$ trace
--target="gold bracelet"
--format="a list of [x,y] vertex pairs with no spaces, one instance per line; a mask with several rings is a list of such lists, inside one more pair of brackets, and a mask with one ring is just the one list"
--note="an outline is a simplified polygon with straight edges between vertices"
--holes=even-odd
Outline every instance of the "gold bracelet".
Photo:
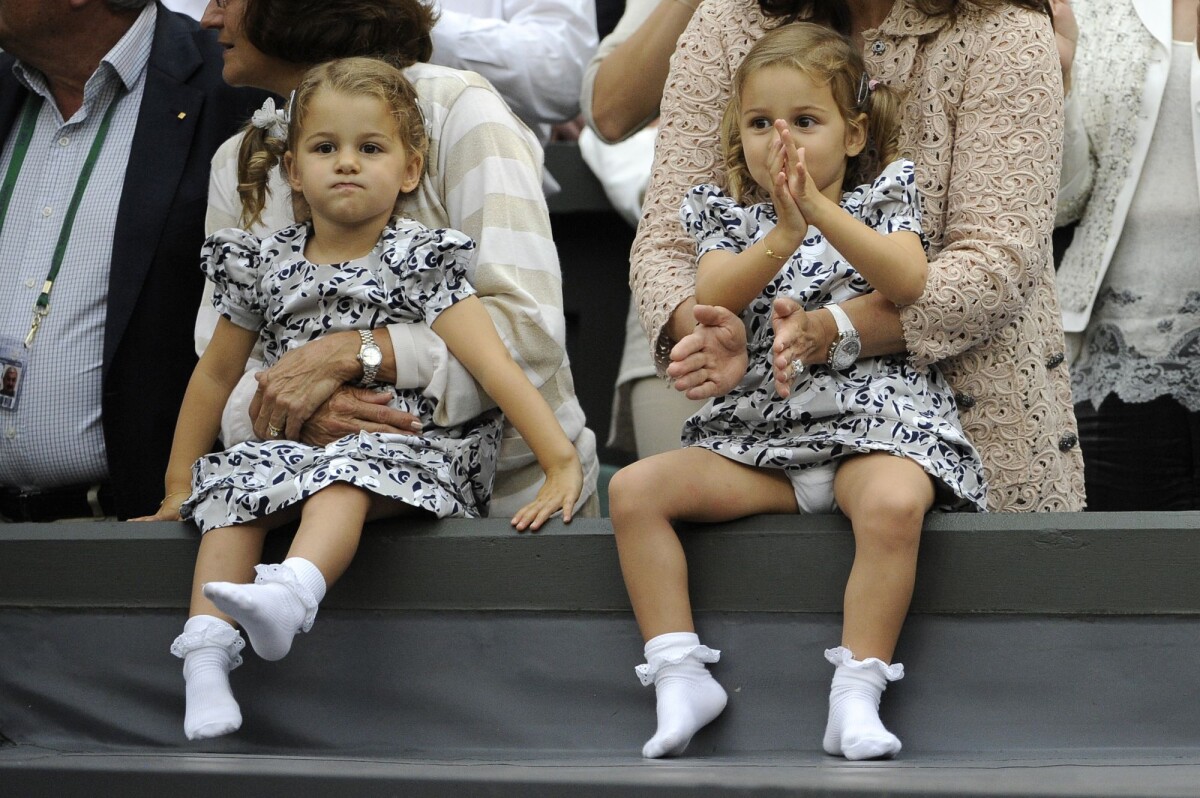
[[183,495],[190,495],[191,491],[190,490],[186,491],[180,491],[167,494],[161,502],[160,501],[159,508],[160,508],[171,498],[174,496]]
[[787,256],[781,255],[777,255],[770,247],[766,242],[765,236],[763,240],[764,245],[764,249],[767,256],[776,260],[782,261],[787,259]]

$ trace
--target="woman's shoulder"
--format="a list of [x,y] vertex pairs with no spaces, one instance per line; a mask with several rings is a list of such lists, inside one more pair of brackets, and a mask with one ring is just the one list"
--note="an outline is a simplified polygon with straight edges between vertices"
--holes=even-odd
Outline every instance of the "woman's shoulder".
[[[413,86],[431,139],[438,144],[436,151],[444,158],[452,151],[454,143],[466,139],[490,142],[484,149],[500,147],[506,157],[529,159],[533,153],[540,164],[542,151],[536,136],[513,112],[492,84],[478,73],[425,63],[417,63],[405,69],[404,73]],[[476,157],[480,156],[478,143],[466,149]]]
[[770,26],[771,22],[763,13],[759,0],[706,0],[700,4],[696,16],[718,25],[730,32],[748,30],[752,29],[761,33],[764,29]]
[[1023,32],[1032,31],[1042,27],[1050,31],[1050,17],[1047,13],[1032,6],[1007,0],[994,0],[990,2],[954,2],[953,15],[931,15],[915,0],[901,0],[891,19],[898,32],[909,34],[937,34],[926,38],[929,46],[940,47],[955,41],[973,50],[986,48],[988,41],[1009,39]]
[[213,166],[229,164],[236,165],[239,150],[242,142],[245,136],[245,130],[236,133],[228,138],[218,147],[213,156],[211,161]]
[[956,4],[956,13],[953,18],[956,28],[979,31],[986,37],[1006,38],[1014,30],[1029,30],[1044,26],[1048,30],[1052,29],[1049,14],[1032,6],[1007,0],[983,4],[961,2]]
[[503,117],[513,116],[509,110],[507,114],[498,112],[507,111],[508,107],[495,87],[483,76],[475,72],[421,62],[407,67],[403,72],[416,91],[419,103],[429,122],[431,116],[439,116],[453,110],[457,103],[465,98],[470,100],[473,112],[488,113],[487,109],[492,108]]
[[759,0],[705,0],[700,6],[698,14],[702,17],[740,27],[751,23],[761,27],[764,23],[765,18],[762,12]]
[[773,24],[762,12],[758,0],[707,0],[701,3],[692,21],[681,37],[679,47],[686,48],[693,59],[704,61],[728,59],[731,71],[735,69],[750,48]]

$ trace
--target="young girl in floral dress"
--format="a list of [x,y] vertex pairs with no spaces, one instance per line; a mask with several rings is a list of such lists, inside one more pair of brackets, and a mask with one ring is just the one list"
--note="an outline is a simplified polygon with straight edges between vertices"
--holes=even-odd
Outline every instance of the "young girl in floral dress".
[[[187,701],[184,731],[192,739],[215,737],[239,729],[242,717],[227,676],[241,661],[239,624],[258,655],[272,661],[287,655],[296,632],[310,629],[320,600],[353,559],[365,521],[418,510],[439,517],[479,517],[486,512],[499,443],[501,415],[493,411],[455,428],[438,427],[431,402],[418,391],[376,386],[393,394],[391,404],[420,418],[420,435],[357,433],[318,448],[282,439],[248,442],[211,455],[223,407],[255,344],[261,342],[268,365],[289,349],[330,331],[360,330],[363,385],[373,385],[379,352],[369,331],[386,323],[427,320],[529,443],[547,477],[535,499],[512,517],[517,530],[536,529],[558,511],[567,522],[583,485],[577,453],[544,400],[513,361],[464,274],[465,259],[474,243],[456,230],[432,230],[395,214],[401,197],[418,186],[428,140],[415,93],[400,71],[376,59],[354,58],[327,63],[310,70],[289,102],[290,119],[269,107],[256,115],[241,151],[245,216],[253,223],[264,205],[267,174],[281,160],[303,221],[261,240],[240,229],[214,233],[203,249],[203,268],[217,288],[213,303],[223,316],[192,377],[181,411],[166,477],[166,497],[155,519],[193,518],[203,533],[196,564],[189,620],[171,650],[183,659]],[[258,565],[267,531],[298,517],[300,525],[285,561]],[[271,419],[269,433],[281,437],[288,419]]]
[[[646,758],[681,754],[695,732],[721,714],[728,697],[706,668],[720,653],[701,644],[693,626],[684,553],[673,527],[677,521],[717,523],[759,513],[844,512],[852,522],[857,551],[845,593],[842,644],[824,652],[834,671],[824,749],[850,759],[891,757],[901,744],[879,721],[878,703],[887,683],[903,676],[903,666],[891,660],[911,596],[923,517],[932,507],[984,510],[987,494],[978,454],[963,435],[952,393],[937,369],[915,368],[900,356],[858,358],[857,335],[845,320],[826,366],[777,361],[770,317],[775,297],[791,296],[809,311],[824,306],[839,318],[837,303],[875,289],[898,305],[914,302],[924,289],[927,271],[913,163],[896,157],[898,97],[866,75],[861,56],[842,35],[821,26],[799,22],[770,31],[756,43],[738,70],[722,133],[729,191],[707,184],[692,189],[683,205],[681,219],[700,247],[695,300],[741,314],[748,332],[748,372],[736,388],[706,405],[683,427],[684,448],[637,462],[618,473],[610,485],[610,509],[624,578],[645,643],[646,664],[636,668],[642,683],[656,687],[658,729],[642,750]],[[845,193],[842,185],[852,175],[875,178]],[[742,205],[758,189],[772,201]]]

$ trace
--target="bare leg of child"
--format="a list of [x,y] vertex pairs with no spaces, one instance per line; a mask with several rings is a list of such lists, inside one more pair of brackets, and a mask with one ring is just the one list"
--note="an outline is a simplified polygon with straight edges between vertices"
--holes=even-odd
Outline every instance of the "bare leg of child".
[[717,661],[720,653],[700,644],[692,621],[685,554],[672,524],[676,521],[720,522],[758,513],[795,513],[797,508],[791,484],[781,472],[748,467],[704,449],[686,448],[640,460],[616,474],[609,486],[610,510],[623,576],[644,641],[647,664],[636,669],[644,685],[655,684],[658,722],[656,734],[644,745],[643,754],[647,759],[681,754],[697,731],[719,715],[726,703],[726,692],[711,676],[704,664]]
[[889,758],[899,752],[902,743],[882,725],[877,711],[886,682],[903,677],[903,666],[890,663],[912,596],[922,521],[934,500],[934,482],[919,465],[909,460],[881,452],[849,458],[840,464],[835,480],[835,493],[839,506],[852,522],[857,547],[844,598],[842,647],[826,651],[827,660],[836,665],[824,744],[826,752],[852,759]]
[[236,620],[246,632],[256,653],[265,660],[279,660],[289,652],[294,636],[301,630],[308,631],[327,588],[341,576],[352,560],[361,538],[362,528],[372,503],[372,494],[347,483],[335,483],[308,498],[301,513],[301,523],[284,562],[277,565],[258,565],[256,582],[250,584],[215,580],[204,585],[203,594],[224,614]]

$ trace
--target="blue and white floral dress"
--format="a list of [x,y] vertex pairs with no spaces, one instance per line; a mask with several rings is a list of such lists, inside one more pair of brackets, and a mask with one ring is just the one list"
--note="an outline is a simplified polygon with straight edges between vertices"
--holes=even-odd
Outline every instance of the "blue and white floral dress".
[[[475,293],[463,270],[473,242],[457,230],[432,230],[412,220],[396,218],[384,232],[373,253],[355,261],[329,265],[311,264],[303,255],[310,228],[305,224],[290,226],[262,240],[242,230],[230,228],[211,235],[202,249],[203,271],[217,285],[213,300],[217,311],[239,327],[258,331],[268,367],[287,351],[330,332],[377,328],[390,323],[432,321],[451,305]],[[360,432],[319,448],[285,440],[249,441],[199,459],[193,467],[193,494],[181,508],[181,515],[193,518],[202,531],[248,522],[293,504],[336,482],[345,482],[444,517],[478,517],[487,513],[500,439],[501,414],[494,410],[456,428],[438,427],[433,420],[434,405],[419,391],[379,386],[392,392],[391,407],[414,414],[424,426],[419,435]]]
[[[808,311],[870,292],[872,288],[815,228],[811,227],[804,242],[761,293],[740,315],[747,327],[749,363],[746,376],[730,393],[712,400],[686,422],[682,434],[683,445],[702,447],[751,466],[796,470],[823,465],[852,454],[881,451],[912,459],[941,484],[937,492],[939,509],[986,509],[986,489],[979,454],[964,436],[951,390],[937,368],[914,368],[903,355],[863,358],[841,374],[819,364],[803,370],[789,399],[780,399],[773,385],[771,307],[776,296],[792,296]],[[766,235],[778,223],[773,206],[767,202],[745,208],[711,184],[692,188],[680,209],[685,228],[697,240],[699,255],[718,249],[741,252]],[[919,202],[912,161],[898,160],[888,165],[879,179],[844,194],[840,205],[856,218],[885,234],[904,230],[921,234]]]

